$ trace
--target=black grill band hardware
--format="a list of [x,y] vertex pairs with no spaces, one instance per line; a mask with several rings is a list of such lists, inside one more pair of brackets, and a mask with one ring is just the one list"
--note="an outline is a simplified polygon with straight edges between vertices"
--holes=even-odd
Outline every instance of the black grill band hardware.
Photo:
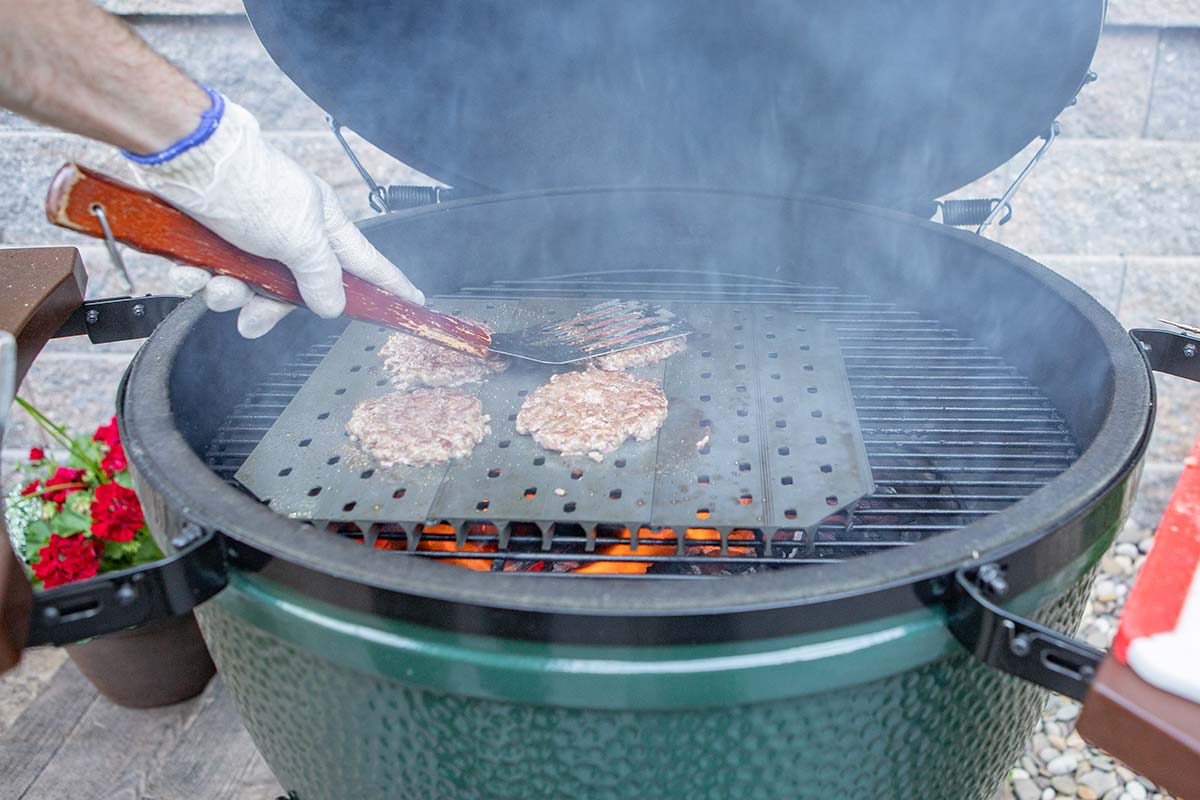
[[1103,652],[1073,638],[1008,612],[997,604],[1010,594],[1002,567],[990,562],[976,569],[963,569],[955,572],[953,588],[946,594],[950,629],[960,644],[977,659],[987,665],[1043,687],[1082,701],[1104,656]]
[[383,213],[426,205],[445,202],[454,198],[454,189],[438,186],[404,185],[382,185],[377,182],[361,162],[342,133],[342,125],[332,117],[327,117],[331,129],[339,144],[369,189],[369,204],[375,212]]
[[100,344],[148,337],[168,315],[186,299],[182,296],[166,295],[146,295],[141,297],[121,297],[87,301],[75,311],[55,334],[55,338],[82,335],[87,335],[92,343]]
[[231,560],[226,538],[220,534],[185,524],[184,531],[175,541],[178,551],[153,564],[100,575],[88,580],[35,593],[26,647],[49,644],[62,645],[187,613],[225,587]]
[[1134,329],[1129,333],[1139,345],[1152,371],[1169,374],[1195,381],[1200,381],[1200,336],[1196,335],[1196,329],[1191,326],[1181,326],[1180,332],[1158,329]]

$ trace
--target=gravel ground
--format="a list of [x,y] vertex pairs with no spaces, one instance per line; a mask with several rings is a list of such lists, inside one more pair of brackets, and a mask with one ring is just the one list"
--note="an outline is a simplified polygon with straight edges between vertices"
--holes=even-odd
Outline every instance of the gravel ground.
[[[994,800],[1053,800],[1057,798],[1082,798],[1086,800],[1174,800],[1171,795],[1159,791],[1153,782],[1136,774],[1102,751],[1088,746],[1073,729],[1080,707],[1076,701],[1052,694],[1043,710],[1041,722],[1025,746],[1025,753],[1002,783]],[[1118,619],[1134,579],[1153,543],[1152,535],[1146,530],[1134,531],[1143,538],[1128,542],[1131,531],[1127,530],[1104,558],[1079,635],[1093,646],[1104,649],[1109,647],[1118,627]]]

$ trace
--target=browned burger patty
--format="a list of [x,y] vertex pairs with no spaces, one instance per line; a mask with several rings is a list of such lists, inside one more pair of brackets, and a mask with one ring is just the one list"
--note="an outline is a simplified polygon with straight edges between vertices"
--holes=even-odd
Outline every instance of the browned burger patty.
[[456,389],[436,388],[391,393],[361,402],[354,408],[346,430],[359,444],[365,452],[386,467],[398,465],[419,466],[442,463],[468,455],[479,442],[490,433],[489,420],[478,398]]
[[655,435],[667,417],[667,399],[658,384],[623,373],[591,369],[584,371],[557,374],[526,398],[517,416],[516,431],[530,434],[544,448],[570,454],[587,454],[599,461],[600,454],[614,450],[631,436],[638,441],[647,441]]
[[481,358],[408,334],[397,332],[392,334],[380,349],[379,354],[384,362],[384,368],[396,386],[402,388],[417,385],[436,387],[454,387],[483,381],[490,374],[500,372],[508,367],[508,359],[494,354]]
[[686,337],[680,336],[674,338],[600,356],[593,359],[593,364],[603,370],[615,371],[646,366],[666,359],[671,356],[686,350]]

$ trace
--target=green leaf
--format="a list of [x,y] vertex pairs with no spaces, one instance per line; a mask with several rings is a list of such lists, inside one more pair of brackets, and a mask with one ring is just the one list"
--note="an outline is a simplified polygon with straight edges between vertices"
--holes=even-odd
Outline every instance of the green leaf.
[[93,497],[91,490],[84,490],[70,493],[65,500],[65,509],[88,518],[88,524],[90,527],[91,519],[91,514],[90,509]]
[[[68,464],[71,468],[87,470],[90,474],[95,472],[96,467],[103,458],[103,454],[99,442],[93,441],[89,436],[80,436],[73,439]],[[93,479],[98,476],[93,473]]]
[[139,542],[139,549],[134,559],[135,564],[142,564],[162,559],[164,555],[148,532],[144,530],[134,539]]
[[25,537],[27,546],[32,546],[35,552],[49,542],[49,538],[53,531],[49,524],[44,520],[38,519],[29,524],[25,530]]
[[37,560],[39,550],[48,544],[52,530],[47,522],[39,519],[32,522],[25,528],[25,538],[20,547],[22,558],[28,563],[32,563]]
[[[87,460],[87,454],[76,448],[76,441],[71,438],[64,427],[54,423],[26,400],[18,396],[14,401],[32,416],[39,426],[60,444],[71,450],[72,459],[79,458],[81,464]],[[95,475],[99,475],[101,470],[98,461],[92,461],[81,468],[86,468]]]
[[89,530],[92,521],[90,515],[81,514],[64,507],[64,509],[53,516],[48,522],[55,533],[64,536]]
[[140,544],[136,537],[128,542],[121,542],[105,541],[104,557],[114,560],[121,561],[128,561],[137,555],[140,549]]

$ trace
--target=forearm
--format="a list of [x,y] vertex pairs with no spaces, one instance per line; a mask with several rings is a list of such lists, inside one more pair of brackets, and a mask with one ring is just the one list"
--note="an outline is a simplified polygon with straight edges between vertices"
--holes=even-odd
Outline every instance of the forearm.
[[0,0],[0,106],[45,124],[93,138],[136,153],[151,153],[161,151],[194,130],[211,102],[205,92],[175,66],[149,48],[125,23],[85,0]]

